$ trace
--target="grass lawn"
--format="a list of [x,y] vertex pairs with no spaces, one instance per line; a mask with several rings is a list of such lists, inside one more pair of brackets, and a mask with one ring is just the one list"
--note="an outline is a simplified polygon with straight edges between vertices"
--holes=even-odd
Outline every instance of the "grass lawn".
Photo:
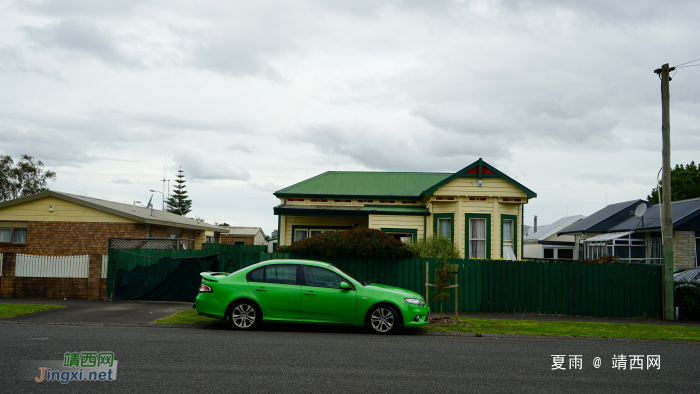
[[203,316],[197,314],[196,310],[192,309],[182,311],[178,312],[170,316],[156,320],[152,323],[184,324],[215,324],[220,323],[224,324],[227,323],[223,320],[216,319]]
[[693,327],[666,325],[646,324],[589,323],[575,322],[541,321],[485,319],[460,319],[460,324],[440,326],[426,326],[421,329],[428,331],[447,332],[469,332],[478,334],[487,333],[519,334],[588,337],[660,339],[671,340],[691,340],[700,341],[700,327]]
[[12,304],[0,303],[0,318],[6,318],[35,312],[50,309],[64,308],[60,305],[34,304]]

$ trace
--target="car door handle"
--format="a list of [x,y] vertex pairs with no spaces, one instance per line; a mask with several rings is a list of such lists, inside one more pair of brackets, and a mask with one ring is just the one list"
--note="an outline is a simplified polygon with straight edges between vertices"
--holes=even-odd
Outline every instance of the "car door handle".
[[267,289],[263,287],[259,288],[257,288],[256,291],[262,291],[260,292],[264,291],[267,291]]
[[311,291],[303,293],[306,295],[316,295],[315,292]]

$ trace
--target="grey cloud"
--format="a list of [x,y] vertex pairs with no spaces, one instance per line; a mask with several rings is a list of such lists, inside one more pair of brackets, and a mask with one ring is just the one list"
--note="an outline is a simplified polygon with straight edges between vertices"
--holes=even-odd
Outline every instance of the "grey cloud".
[[218,158],[199,148],[193,148],[189,149],[179,149],[174,153],[172,161],[177,167],[182,166],[185,176],[189,176],[194,180],[223,180],[246,181],[250,179],[250,173],[244,168],[234,168],[226,161]]
[[281,189],[284,187],[272,182],[266,182],[262,184],[252,181],[248,181],[248,185],[259,191],[271,193]]
[[238,151],[245,153],[254,153],[258,151],[259,150],[255,147],[238,141],[228,147],[227,150]]
[[32,74],[56,80],[57,81],[63,81],[62,77],[57,71],[49,70],[43,67],[33,63],[27,59],[23,50],[16,46],[5,46],[0,48],[0,72],[7,73],[13,72],[20,73]]
[[479,136],[455,136],[436,130],[429,134],[421,134],[417,137],[412,137],[417,133],[407,133],[383,130],[376,126],[358,125],[348,126],[326,125],[315,125],[304,130],[293,136],[294,140],[308,143],[314,146],[318,152],[332,158],[332,162],[343,163],[348,159],[371,169],[401,171],[450,171],[470,163],[481,155],[495,160],[504,157],[508,152],[505,144]]
[[133,182],[127,179],[123,178],[117,178],[119,179],[114,179],[110,181],[111,183],[120,184],[133,184]]
[[208,131],[214,131],[229,134],[247,134],[251,132],[251,127],[248,123],[233,121],[214,121],[198,119],[193,119],[179,116],[150,113],[126,112],[114,110],[98,110],[91,112],[92,116],[115,119],[141,125],[147,125],[159,128],[165,130]]
[[97,17],[101,16],[110,17],[127,15],[131,14],[133,10],[136,6],[145,2],[140,0],[120,0],[118,1],[110,0],[38,0],[36,1],[20,1],[16,3],[17,7],[23,10],[49,16],[86,16]]
[[65,20],[40,27],[26,26],[22,29],[30,41],[40,47],[48,49],[59,49],[73,51],[97,58],[107,65],[111,66],[137,68],[143,67],[142,63],[125,55],[118,45],[116,40],[111,34],[92,23],[80,20]]
[[238,77],[249,76],[257,76],[280,82],[284,81],[282,75],[266,61],[263,54],[256,48],[249,44],[245,44],[236,40],[219,40],[198,46],[193,52],[194,66],[200,68],[220,73]]

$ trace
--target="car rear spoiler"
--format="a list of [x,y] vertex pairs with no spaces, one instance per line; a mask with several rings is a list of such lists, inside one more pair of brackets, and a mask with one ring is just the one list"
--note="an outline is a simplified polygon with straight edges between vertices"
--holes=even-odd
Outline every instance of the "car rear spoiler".
[[216,276],[224,276],[229,274],[226,272],[201,272],[200,274],[204,280],[215,282],[219,282]]

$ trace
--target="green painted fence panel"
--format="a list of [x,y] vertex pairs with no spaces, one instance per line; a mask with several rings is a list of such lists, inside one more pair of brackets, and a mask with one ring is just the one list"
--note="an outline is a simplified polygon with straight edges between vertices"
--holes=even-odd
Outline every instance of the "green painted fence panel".
[[[457,300],[461,312],[539,313],[590,316],[659,318],[662,314],[661,295],[661,266],[641,264],[586,264],[578,263],[455,259],[450,263],[458,266],[457,274],[459,287],[448,290],[449,296],[444,305],[445,311],[454,311]],[[230,245],[206,244],[203,250],[108,250],[107,295],[115,293],[114,285],[116,269],[128,269],[155,264],[162,257],[196,257],[218,254],[221,271],[232,272],[263,261],[282,259],[304,259],[328,262],[364,281],[402,287],[426,296],[425,282],[434,283],[434,271],[437,263],[433,258],[387,259],[338,256],[332,257],[292,255],[283,253],[268,253],[259,247],[249,246],[234,248]],[[430,308],[435,311],[441,306],[433,300],[435,288],[430,288]]]

